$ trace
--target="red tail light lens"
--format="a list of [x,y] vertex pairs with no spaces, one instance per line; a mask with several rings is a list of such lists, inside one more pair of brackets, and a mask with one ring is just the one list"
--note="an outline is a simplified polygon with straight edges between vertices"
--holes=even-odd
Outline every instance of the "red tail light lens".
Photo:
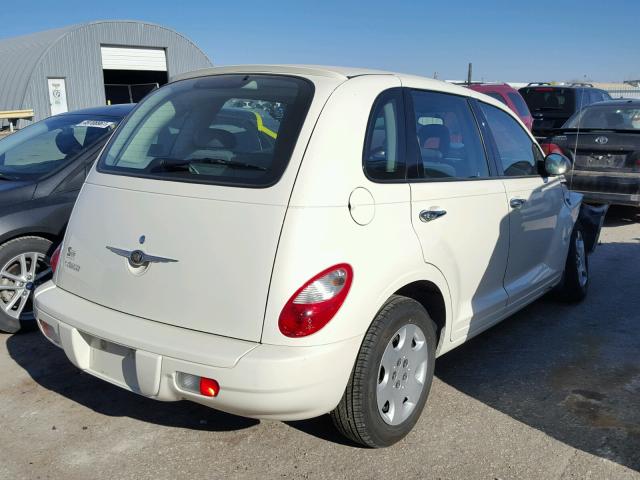
[[325,326],[335,315],[343,303],[349,291],[353,277],[353,271],[351,266],[347,264],[338,264],[319,273],[307,282],[295,292],[283,308],[279,318],[279,329],[286,337],[303,337],[315,333]]
[[54,273],[57,269],[59,261],[59,259],[61,251],[61,245],[58,245],[52,254],[50,260],[50,264],[51,268]]
[[564,154],[561,148],[557,145],[553,143],[542,143],[541,147],[546,156],[547,155],[554,153],[560,154],[564,155]]
[[201,377],[199,384],[199,390],[201,395],[209,397],[216,397],[220,390],[219,384],[216,380],[203,377]]

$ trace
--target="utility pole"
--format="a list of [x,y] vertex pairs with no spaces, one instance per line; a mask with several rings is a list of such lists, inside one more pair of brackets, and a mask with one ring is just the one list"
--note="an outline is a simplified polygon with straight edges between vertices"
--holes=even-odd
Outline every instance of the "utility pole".
[[471,61],[468,65],[468,66],[467,85],[471,85],[472,81],[472,65]]

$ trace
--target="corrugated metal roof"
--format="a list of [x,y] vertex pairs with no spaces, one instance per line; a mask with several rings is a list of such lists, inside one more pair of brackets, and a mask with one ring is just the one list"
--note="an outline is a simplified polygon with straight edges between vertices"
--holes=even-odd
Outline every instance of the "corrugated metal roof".
[[33,108],[36,113],[35,121],[50,115],[46,77],[66,77],[69,109],[74,109],[104,104],[104,92],[100,54],[100,44],[148,47],[160,47],[168,50],[167,58],[169,74],[173,75],[200,68],[211,66],[211,61],[192,41],[174,30],[155,24],[130,20],[108,20],[85,23],[8,39],[0,40],[0,111],[27,108]]
[[22,108],[25,95],[31,75],[39,61],[49,47],[78,26],[69,27],[45,31],[23,36],[0,40],[0,110],[9,110]]

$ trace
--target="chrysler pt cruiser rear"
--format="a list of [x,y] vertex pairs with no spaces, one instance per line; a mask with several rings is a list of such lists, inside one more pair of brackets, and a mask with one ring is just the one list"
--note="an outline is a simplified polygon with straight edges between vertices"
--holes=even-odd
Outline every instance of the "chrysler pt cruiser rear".
[[305,419],[330,412],[339,430],[356,442],[375,447],[390,445],[405,436],[419,418],[431,385],[435,359],[556,286],[575,301],[585,296],[588,283],[587,246],[577,221],[581,197],[566,190],[559,176],[567,166],[560,155],[545,156],[520,121],[493,99],[464,88],[416,77],[353,69],[260,66],[219,68],[187,74],[147,96],[117,130],[84,184],[61,247],[55,257],[55,279],[37,290],[35,303],[39,328],[79,369],[133,392],[162,401],[189,400],[238,415],[286,420]]

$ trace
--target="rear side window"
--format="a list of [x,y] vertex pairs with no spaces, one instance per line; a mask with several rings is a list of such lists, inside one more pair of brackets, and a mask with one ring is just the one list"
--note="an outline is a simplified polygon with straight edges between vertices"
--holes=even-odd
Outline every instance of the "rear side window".
[[170,84],[150,94],[134,111],[110,143],[100,160],[98,169],[102,172],[165,180],[256,187],[267,187],[276,183],[286,168],[313,96],[313,87],[310,82],[294,77],[263,75],[222,75],[184,80]]
[[457,179],[484,178],[489,176],[489,169],[477,123],[465,97],[441,93],[415,90],[410,93],[413,106],[416,137],[410,151],[419,152],[417,176],[427,179]]
[[495,92],[485,92],[486,94],[487,95],[499,101],[505,105],[507,105],[507,103],[503,96],[499,93]]
[[538,175],[537,164],[541,156],[534,143],[518,122],[505,112],[497,108],[479,101],[480,107],[487,120],[488,125],[494,139],[497,152],[505,176],[523,176]]
[[363,156],[365,173],[372,180],[387,181],[400,180],[406,178],[406,167],[403,144],[404,138],[404,110],[401,90],[395,89],[383,93],[374,104],[368,125]]
[[506,93],[514,105],[518,114],[522,117],[530,116],[530,112],[528,108],[521,95],[515,92]]

